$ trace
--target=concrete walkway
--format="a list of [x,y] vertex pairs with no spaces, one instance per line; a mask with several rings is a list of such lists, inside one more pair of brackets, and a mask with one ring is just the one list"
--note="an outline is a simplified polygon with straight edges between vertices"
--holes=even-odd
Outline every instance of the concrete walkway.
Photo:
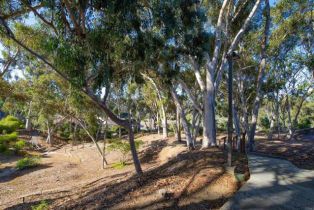
[[249,155],[250,178],[246,184],[220,209],[225,210],[244,210],[249,209],[260,210],[278,210],[276,209],[285,210],[314,210],[314,170],[303,170],[296,167],[288,161],[266,157],[253,155]]

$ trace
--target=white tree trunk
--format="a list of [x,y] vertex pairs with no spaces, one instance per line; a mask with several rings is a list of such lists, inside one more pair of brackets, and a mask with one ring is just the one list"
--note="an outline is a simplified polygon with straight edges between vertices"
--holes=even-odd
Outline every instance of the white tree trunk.
[[178,98],[177,94],[174,89],[173,87],[171,90],[171,94],[176,106],[179,110],[181,118],[183,128],[185,133],[186,139],[186,143],[188,148],[190,149],[191,147],[194,148],[193,142],[191,134],[186,118],[184,110]]
[[32,105],[32,101],[30,101],[29,106],[29,108],[27,116],[25,125],[25,129],[28,131],[31,131],[32,130],[31,121],[31,115]]
[[207,61],[206,70],[206,86],[204,94],[204,111],[203,132],[203,138],[202,147],[205,148],[216,145],[216,140],[214,122],[215,124],[214,109],[214,74],[211,62],[209,60],[208,53],[206,56]]
[[256,92],[256,96],[253,107],[252,114],[252,119],[248,142],[249,140],[249,150],[252,151],[254,150],[254,140],[259,109],[260,104],[262,97],[261,88],[264,76],[264,74],[266,67],[266,58],[267,56],[266,51],[267,49],[270,30],[270,11],[269,0],[265,0],[265,13],[266,19],[263,38],[262,44],[261,57],[260,67],[257,81]]

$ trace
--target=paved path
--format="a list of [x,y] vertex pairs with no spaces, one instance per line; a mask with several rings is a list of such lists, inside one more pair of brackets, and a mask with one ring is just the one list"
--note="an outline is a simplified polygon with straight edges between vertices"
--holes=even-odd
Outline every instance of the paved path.
[[288,161],[272,158],[253,155],[249,155],[250,180],[237,192],[235,196],[222,207],[221,210],[244,210],[249,209],[260,210],[278,210],[276,209],[285,210],[314,210],[314,170],[304,170],[296,167]]

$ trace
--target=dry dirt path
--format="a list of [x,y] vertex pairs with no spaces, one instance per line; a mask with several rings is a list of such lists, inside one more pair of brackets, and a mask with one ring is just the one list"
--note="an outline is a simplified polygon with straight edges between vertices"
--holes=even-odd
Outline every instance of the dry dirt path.
[[314,210],[314,170],[306,170],[298,168],[288,161],[284,160],[254,155],[248,155],[251,176],[246,184],[236,193],[237,194],[220,209],[225,210],[235,210],[239,209],[243,210],[252,209],[256,210],[261,209],[284,210],[282,209],[293,210]]

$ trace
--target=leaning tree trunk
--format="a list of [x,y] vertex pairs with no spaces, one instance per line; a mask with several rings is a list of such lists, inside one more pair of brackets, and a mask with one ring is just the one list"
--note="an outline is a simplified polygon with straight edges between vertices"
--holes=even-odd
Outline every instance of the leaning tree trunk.
[[[112,112],[107,106],[105,102],[105,100],[100,100],[88,86],[81,87],[81,91],[87,95],[94,103],[96,105],[103,111],[107,114],[110,119],[120,126],[122,126],[129,130],[129,142],[131,146],[132,155],[134,162],[134,164],[137,174],[141,175],[142,171],[140,163],[137,154],[134,141],[134,135],[129,123],[126,121],[121,119]],[[66,76],[63,72],[58,69],[52,64],[44,57],[27,46],[15,37],[15,35],[3,17],[0,16],[0,23],[5,29],[5,33],[4,35],[15,43],[40,60],[48,66],[63,79],[71,83],[71,79]]]
[[181,125],[180,120],[180,111],[176,106],[176,125],[175,123],[176,131],[176,139],[179,143],[180,142],[182,141],[181,136],[181,127],[180,123]]
[[258,116],[259,108],[261,101],[262,97],[261,88],[264,76],[264,74],[266,67],[266,60],[267,56],[266,52],[268,44],[270,25],[270,11],[269,0],[265,0],[265,13],[266,19],[263,38],[262,44],[261,57],[260,67],[257,81],[256,92],[256,96],[253,107],[252,114],[252,118],[251,125],[248,142],[249,144],[249,150],[252,151],[254,150],[254,139],[255,135]]
[[26,119],[25,128],[27,131],[31,131],[32,130],[31,121],[31,116],[32,104],[32,100],[31,102],[30,100],[28,113]]
[[49,125],[49,122],[48,121],[46,122],[47,126],[47,136],[46,141],[48,144],[52,144],[52,137],[53,133],[52,135],[52,129]]
[[185,113],[182,106],[174,89],[172,87],[171,92],[171,94],[176,106],[179,110],[181,118],[182,124],[185,134],[186,138],[186,142],[187,146],[189,149],[193,149],[194,147],[192,138],[191,134],[186,118]]

